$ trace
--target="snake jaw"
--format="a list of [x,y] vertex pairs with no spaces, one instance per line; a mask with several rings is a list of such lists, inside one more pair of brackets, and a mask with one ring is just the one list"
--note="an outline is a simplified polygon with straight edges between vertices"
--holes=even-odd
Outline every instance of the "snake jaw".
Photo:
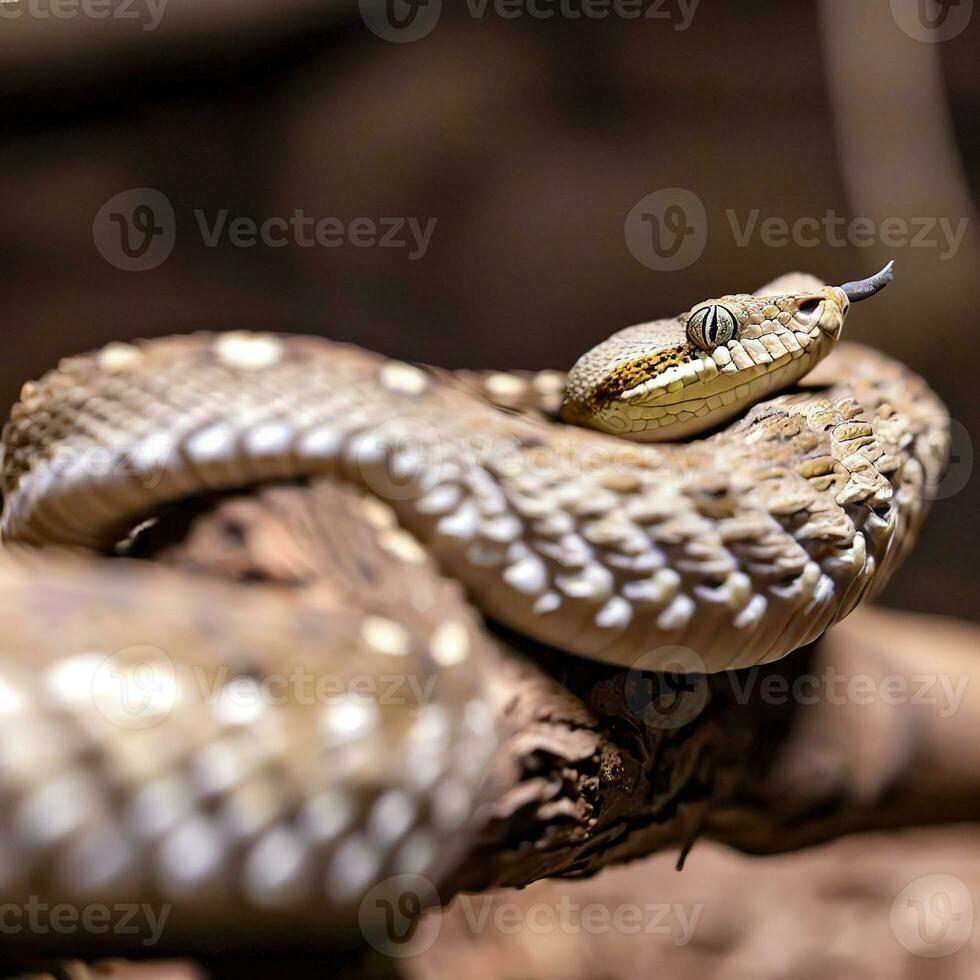
[[796,383],[829,353],[839,340],[850,301],[845,289],[814,283],[795,290],[766,295],[735,294],[704,301],[677,318],[626,328],[584,355],[571,370],[561,415],[564,421],[638,441],[667,441],[695,436],[734,417],[768,394]]

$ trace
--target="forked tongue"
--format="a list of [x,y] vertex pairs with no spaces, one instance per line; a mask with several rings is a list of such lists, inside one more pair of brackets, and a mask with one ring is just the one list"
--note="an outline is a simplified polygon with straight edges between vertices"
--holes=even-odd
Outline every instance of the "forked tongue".
[[839,287],[845,294],[850,302],[855,303],[873,296],[891,282],[893,277],[893,261],[889,261],[883,269],[871,277],[858,281],[848,282]]

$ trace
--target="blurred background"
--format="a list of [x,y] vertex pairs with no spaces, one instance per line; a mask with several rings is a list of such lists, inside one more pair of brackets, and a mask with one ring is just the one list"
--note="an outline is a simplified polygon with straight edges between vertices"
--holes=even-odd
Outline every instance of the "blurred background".
[[[953,470],[919,546],[883,598],[887,604],[976,618],[973,555],[980,519],[970,440],[978,420],[974,331],[979,243],[975,205],[980,168],[978,28],[970,0],[910,0],[699,3],[694,0],[544,0],[523,5],[492,0],[388,2],[197,0],[63,0],[6,0],[0,7],[0,41],[3,298],[4,349],[0,364],[0,403],[12,403],[22,383],[69,354],[119,339],[207,329],[255,328],[324,334],[405,358],[452,366],[567,368],[584,349],[626,324],[680,312],[703,298],[752,289],[788,269],[805,269],[833,282],[862,277],[895,258],[896,285],[850,317],[847,334],[905,360],[939,389],[956,421]],[[233,223],[275,221],[265,242]],[[327,245],[315,242],[313,221],[330,219]],[[305,232],[283,225],[296,215],[310,219]]]

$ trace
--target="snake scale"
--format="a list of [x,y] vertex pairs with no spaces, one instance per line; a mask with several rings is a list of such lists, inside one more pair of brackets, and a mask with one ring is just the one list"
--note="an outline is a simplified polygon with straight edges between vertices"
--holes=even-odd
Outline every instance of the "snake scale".
[[[648,669],[673,669],[678,647],[691,653],[693,668],[712,672],[775,660],[813,639],[882,583],[912,542],[945,459],[946,410],[919,377],[871,349],[837,343],[850,302],[881,288],[881,279],[835,288],[796,273],[758,291],[708,301],[682,316],[626,329],[586,354],[569,374],[470,373],[415,366],[319,338],[253,333],[208,334],[112,344],[93,354],[71,357],[23,391],[4,433],[4,551],[0,561],[0,898],[129,896],[170,904],[187,934],[281,922],[319,929],[388,876],[411,872],[436,881],[462,855],[498,734],[492,680],[494,645],[481,616],[581,657]],[[315,476],[352,490],[347,517],[364,554],[389,570],[380,583],[360,576],[355,563],[326,591],[225,583],[126,559],[93,558],[169,503],[208,492]],[[415,681],[413,697],[384,698],[377,682],[388,675]]]

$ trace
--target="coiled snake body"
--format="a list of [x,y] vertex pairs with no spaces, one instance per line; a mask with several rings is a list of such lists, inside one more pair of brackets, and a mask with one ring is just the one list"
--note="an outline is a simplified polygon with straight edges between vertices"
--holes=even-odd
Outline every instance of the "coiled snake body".
[[[678,647],[691,653],[684,669],[714,671],[774,660],[814,638],[881,583],[912,540],[944,460],[945,411],[920,378],[873,350],[841,345],[799,389],[772,395],[805,374],[835,346],[848,305],[863,284],[834,289],[797,275],[759,291],[700,304],[689,315],[624,331],[586,356],[570,375],[455,374],[411,365],[315,338],[229,333],[114,344],[95,354],[71,358],[23,392],[4,434],[4,554],[0,571],[0,896],[149,896],[190,910],[191,929],[231,907],[254,919],[270,908],[312,923],[358,900],[377,880],[402,872],[437,878],[460,855],[495,738],[493,691],[485,681],[494,650],[476,612],[575,655],[646,669],[675,669]],[[226,585],[136,563],[36,552],[40,544],[104,550],[167,502],[210,491],[316,475],[358,490],[348,512],[366,557],[391,571],[373,585],[348,568],[328,595]],[[415,700],[355,695],[353,679],[415,678]],[[682,437],[737,416],[727,427],[690,442],[642,444],[608,435]],[[563,416],[605,432],[561,424],[554,418],[564,390]],[[314,685],[301,696],[297,677],[306,671]],[[269,697],[271,679],[283,679],[281,699]]]

